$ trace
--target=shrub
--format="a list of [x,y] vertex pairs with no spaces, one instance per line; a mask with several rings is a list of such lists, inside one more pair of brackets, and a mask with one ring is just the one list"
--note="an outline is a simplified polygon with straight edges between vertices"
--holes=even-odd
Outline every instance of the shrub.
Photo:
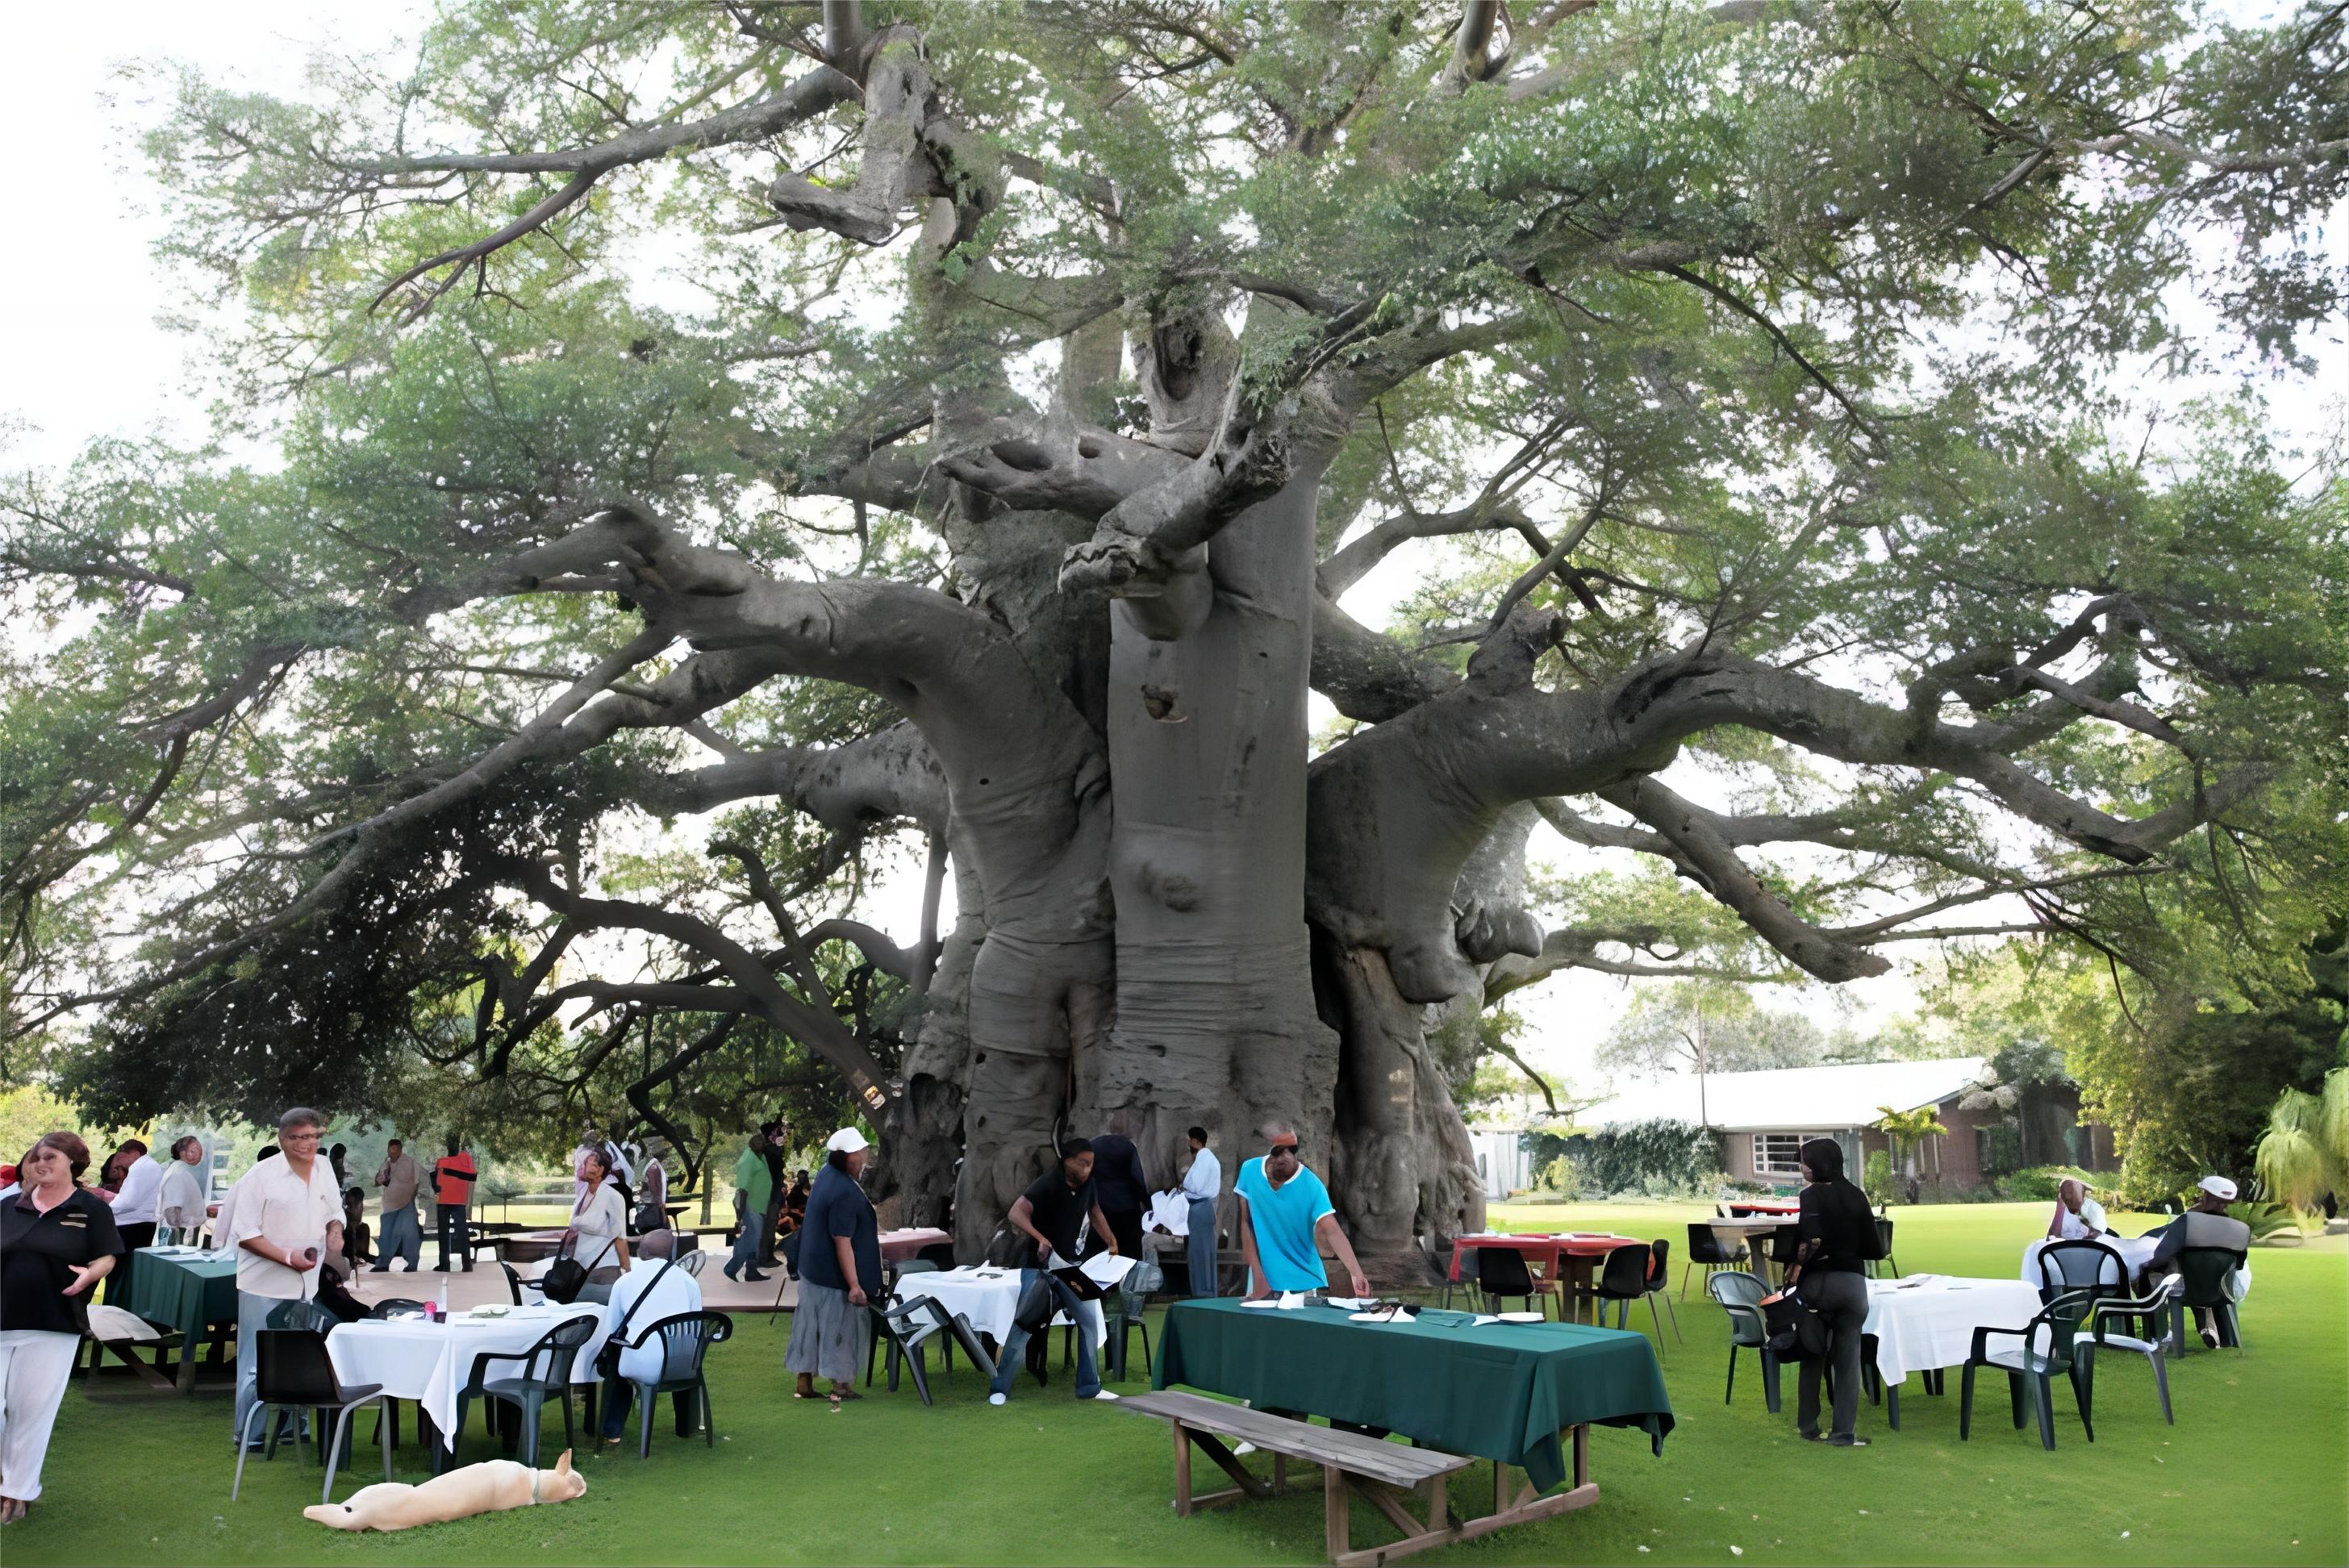
[[1871,1203],[1879,1206],[1889,1205],[1894,1201],[1895,1190],[1889,1153],[1883,1149],[1867,1153],[1864,1167],[1863,1186],[1866,1195]]
[[1561,1153],[1540,1169],[1539,1184],[1544,1191],[1568,1200],[1575,1198],[1578,1191],[1577,1174],[1572,1159]]
[[2068,1179],[2077,1179],[2088,1185],[2093,1195],[2096,1190],[2096,1179],[2093,1174],[2077,1169],[2059,1166],[2042,1166],[2018,1171],[2003,1177],[1995,1185],[2008,1201],[2053,1202],[2056,1199],[2061,1182]]

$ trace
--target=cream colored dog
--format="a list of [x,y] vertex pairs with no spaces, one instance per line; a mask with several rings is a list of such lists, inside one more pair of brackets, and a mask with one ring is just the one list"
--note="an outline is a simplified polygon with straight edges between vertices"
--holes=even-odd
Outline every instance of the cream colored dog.
[[357,1491],[343,1504],[325,1504],[304,1509],[305,1518],[342,1531],[398,1531],[419,1525],[452,1521],[478,1514],[575,1499],[587,1490],[586,1479],[572,1470],[570,1449],[565,1449],[552,1470],[534,1470],[515,1461],[501,1460],[476,1463],[438,1476],[419,1485],[378,1482]]

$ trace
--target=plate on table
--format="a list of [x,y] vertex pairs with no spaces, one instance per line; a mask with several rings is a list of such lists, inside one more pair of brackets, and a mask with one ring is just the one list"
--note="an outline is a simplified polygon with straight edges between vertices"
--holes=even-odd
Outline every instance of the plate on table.
[[1513,1311],[1494,1315],[1499,1322],[1514,1324],[1536,1324],[1547,1321],[1545,1314],[1536,1311]]
[[1245,1308],[1257,1309],[1278,1309],[1280,1304],[1278,1299],[1258,1299],[1243,1301],[1240,1305]]
[[1373,1305],[1377,1298],[1373,1297],[1368,1298],[1330,1296],[1324,1299],[1324,1304],[1330,1307],[1357,1312]]

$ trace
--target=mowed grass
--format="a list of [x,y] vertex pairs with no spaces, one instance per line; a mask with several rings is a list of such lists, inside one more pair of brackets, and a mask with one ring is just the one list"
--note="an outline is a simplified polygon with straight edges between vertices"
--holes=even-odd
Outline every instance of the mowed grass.
[[[661,1411],[649,1461],[629,1458],[587,1460],[585,1499],[382,1536],[334,1533],[299,1516],[318,1496],[319,1472],[281,1459],[249,1468],[243,1498],[232,1506],[226,1396],[140,1398],[117,1378],[93,1401],[77,1382],[60,1415],[42,1500],[29,1521],[0,1533],[5,1564],[348,1562],[502,1563],[1313,1563],[1322,1558],[1321,1500],[1317,1491],[1179,1520],[1171,1514],[1171,1442],[1163,1424],[1070,1398],[1056,1345],[1051,1388],[1022,1378],[1010,1406],[993,1409],[967,1364],[941,1383],[936,1408],[881,1391],[833,1416],[822,1402],[793,1401],[781,1359],[787,1326],[748,1316],[712,1359],[718,1445],[679,1441]],[[2096,1443],[2087,1443],[2059,1385],[2056,1453],[2010,1425],[2003,1378],[1984,1382],[1972,1441],[1958,1441],[1957,1378],[1935,1399],[1912,1382],[1897,1435],[1863,1406],[1864,1451],[1828,1450],[1795,1439],[1791,1369],[1784,1416],[1766,1415],[1754,1357],[1744,1356],[1734,1406],[1723,1404],[1726,1339],[1720,1314],[1692,1285],[1663,1365],[1679,1424],[1658,1459],[1637,1432],[1599,1428],[1591,1440],[1596,1506],[1418,1559],[1475,1563],[2340,1563],[2349,1556],[2345,1252],[2335,1238],[2256,1251],[2245,1354],[2195,1352],[2171,1372],[2178,1426],[2163,1425],[2144,1362],[2114,1356],[2099,1369]],[[2044,1204],[1899,1209],[1897,1255],[1906,1270],[2013,1277]],[[1501,1227],[1592,1229],[1671,1239],[1677,1261],[1695,1205],[1578,1205],[1496,1211]],[[1453,1491],[1479,1511],[1490,1495],[1489,1466],[1476,1464]],[[1391,1538],[1383,1522],[1357,1503],[1356,1546]],[[497,1457],[475,1418],[464,1457]],[[400,1450],[400,1479],[424,1479],[413,1447]],[[357,1484],[380,1474],[362,1440]],[[552,1414],[548,1463],[561,1435]]]

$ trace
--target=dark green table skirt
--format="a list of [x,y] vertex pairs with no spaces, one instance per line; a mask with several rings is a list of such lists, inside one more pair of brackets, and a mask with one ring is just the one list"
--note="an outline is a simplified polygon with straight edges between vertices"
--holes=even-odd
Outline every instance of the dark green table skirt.
[[233,1324],[237,1317],[236,1264],[233,1255],[223,1253],[197,1258],[166,1257],[143,1250],[138,1253],[127,1309],[157,1326],[183,1334],[190,1355],[211,1324]]
[[1558,1323],[1471,1326],[1472,1315],[1425,1310],[1414,1324],[1355,1324],[1340,1309],[1314,1305],[1288,1311],[1248,1308],[1235,1299],[1179,1301],[1167,1313],[1154,1379],[1157,1387],[1178,1384],[1250,1401],[1255,1408],[1293,1410],[1389,1429],[1436,1449],[1520,1466],[1544,1491],[1567,1477],[1560,1430],[1587,1422],[1645,1429],[1658,1453],[1674,1420],[1654,1352],[1644,1335]]

